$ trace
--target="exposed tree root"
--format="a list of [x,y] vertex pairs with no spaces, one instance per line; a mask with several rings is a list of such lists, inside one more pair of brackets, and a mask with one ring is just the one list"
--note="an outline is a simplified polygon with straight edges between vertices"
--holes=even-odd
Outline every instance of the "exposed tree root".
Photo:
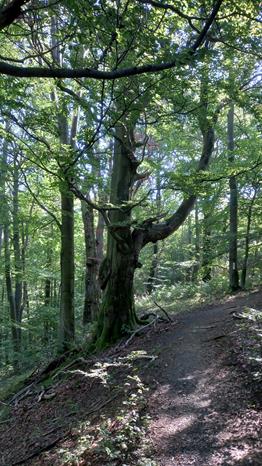
[[28,461],[38,456],[42,453],[47,451],[54,447],[59,441],[66,438],[70,433],[70,431],[65,432],[67,433],[62,434],[54,440],[48,444],[39,448],[30,455],[18,461],[19,462],[12,463],[12,466],[27,464]]

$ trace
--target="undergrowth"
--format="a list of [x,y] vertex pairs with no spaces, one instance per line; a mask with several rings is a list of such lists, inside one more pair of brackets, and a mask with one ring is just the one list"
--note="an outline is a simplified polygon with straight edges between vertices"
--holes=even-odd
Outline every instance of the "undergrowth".
[[215,277],[208,282],[184,283],[179,283],[172,285],[161,285],[161,287],[156,287],[151,294],[144,294],[136,297],[136,304],[138,311],[146,310],[150,309],[155,311],[157,309],[154,303],[155,301],[166,308],[170,312],[178,313],[203,304],[211,304],[216,300],[224,297],[229,294],[228,285],[228,281],[226,277]]
[[144,358],[148,359],[150,357],[143,351],[134,351],[126,356],[117,358],[112,364],[104,363],[100,363],[95,365],[99,373],[99,377],[104,385],[111,385],[114,389],[116,386],[116,380],[109,378],[107,371],[109,366],[115,365],[119,367],[122,365],[129,368],[131,372],[124,380],[117,380],[121,387],[121,404],[117,403],[113,411],[113,415],[108,414],[108,410],[104,410],[95,426],[88,420],[79,423],[73,430],[71,435],[74,440],[73,444],[60,447],[56,454],[61,460],[63,465],[70,466],[94,465],[123,466],[157,466],[156,462],[150,459],[150,453],[151,445],[147,438],[147,431],[150,419],[146,411],[148,389],[142,381],[137,372],[136,361]]
[[248,307],[245,307],[242,312],[238,315],[239,319],[239,327],[241,331],[242,337],[242,348],[241,346],[243,363],[251,374],[254,380],[255,381],[261,384],[262,380],[262,311]]

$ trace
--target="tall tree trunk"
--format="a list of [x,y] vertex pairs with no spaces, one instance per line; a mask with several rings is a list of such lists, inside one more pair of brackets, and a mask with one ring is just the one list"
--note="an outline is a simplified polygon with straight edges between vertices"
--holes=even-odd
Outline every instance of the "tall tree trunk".
[[[50,309],[51,303],[51,279],[48,275],[45,279],[44,284],[44,307],[45,305],[44,317],[43,340],[44,342],[48,342],[49,338],[49,327],[48,310]],[[48,246],[47,254],[46,267],[47,271],[46,269],[47,274],[51,272],[52,264],[52,255],[51,242]],[[51,228],[51,235],[53,232],[53,228]]]
[[4,238],[5,260],[5,276],[7,295],[9,306],[10,311],[11,329],[12,340],[14,353],[14,366],[17,367],[18,361],[18,355],[20,351],[20,335],[18,331],[17,322],[17,318],[15,301],[15,297],[13,293],[11,271],[10,243],[9,227],[8,227],[7,222],[4,229]]
[[127,125],[119,124],[116,128],[111,186],[110,203],[120,208],[110,212],[110,226],[108,235],[107,250],[107,254],[100,268],[100,278],[101,288],[104,290],[103,299],[99,316],[96,334],[96,347],[101,348],[116,341],[116,339],[128,329],[134,328],[136,321],[134,306],[133,281],[136,264],[135,252],[132,241],[130,222],[130,208],[123,205],[130,200],[130,192],[136,172],[137,165],[134,155],[134,147],[130,146],[133,139],[133,127],[127,129]]
[[[237,245],[238,237],[238,198],[237,181],[234,175],[229,178],[230,198],[229,202],[230,220],[229,252],[229,283],[231,291],[236,291],[240,289],[239,284],[238,261],[237,255],[238,253],[238,243]],[[228,143],[228,159],[233,166],[234,160],[234,105],[232,101],[228,113],[227,123]]]
[[[78,109],[72,116],[70,129],[68,116],[69,110],[65,101],[57,99],[53,92],[51,98],[53,102],[58,104],[57,109],[57,117],[59,136],[62,152],[64,151],[65,163],[62,165],[67,166],[66,172],[61,168],[61,173],[63,180],[60,187],[61,209],[61,258],[60,262],[61,266],[61,288],[60,299],[59,346],[60,351],[64,352],[70,349],[75,337],[74,293],[74,280],[75,276],[74,263],[74,198],[72,193],[69,188],[67,180],[73,175],[72,170],[69,174],[68,170],[72,162],[72,149],[74,150],[76,146],[76,139],[79,113]],[[63,66],[63,59],[59,45],[57,41],[58,25],[54,17],[51,18],[52,57],[57,66]],[[62,167],[59,159],[57,164]],[[64,150],[63,145],[69,150]]]
[[211,265],[211,228],[210,215],[210,211],[207,205],[204,205],[203,214],[204,212],[203,223],[203,244],[202,267],[202,280],[206,282],[210,281],[212,276],[211,274],[212,272]]
[[248,209],[247,218],[247,224],[245,240],[245,246],[243,263],[241,277],[241,288],[245,289],[246,283],[247,270],[249,253],[250,234],[253,206],[256,198],[257,192],[257,187],[255,187],[254,190],[254,194],[252,198]]
[[[23,277],[22,290],[22,308],[23,312],[26,311],[27,319],[29,322],[30,312],[29,297],[28,288],[28,284],[26,278],[26,254],[29,241],[29,222],[31,218],[34,206],[34,199],[29,210],[29,219],[24,224],[23,221],[21,226],[22,236],[22,246],[21,251],[22,273]],[[28,341],[30,345],[31,339],[31,332],[29,326],[28,337]]]
[[[0,225],[0,258],[1,256],[2,251],[3,237],[3,225]],[[0,197],[0,203],[1,201],[1,195]]]
[[[150,268],[147,286],[147,290],[148,294],[151,294],[153,290],[156,277],[158,262],[158,242],[157,242],[153,244],[152,253],[151,267]],[[160,172],[158,168],[156,175],[156,210],[157,216],[160,216],[161,212],[161,183]]]
[[94,321],[97,316],[98,311],[100,290],[98,284],[98,261],[96,247],[96,242],[94,226],[94,213],[92,208],[82,201],[81,204],[83,224],[84,224],[85,248],[86,261],[85,280],[85,295],[83,317],[83,325]]
[[70,191],[63,187],[60,191],[62,216],[61,223],[61,292],[60,315],[60,347],[61,351],[67,351],[74,340],[75,332],[74,301],[74,200],[73,195]]
[[102,212],[98,212],[98,218],[96,232],[96,253],[97,259],[100,265],[102,263],[104,252],[104,236],[105,224],[104,219],[101,213]]
[[192,276],[192,280],[195,281],[197,280],[200,266],[200,234],[199,213],[199,205],[198,200],[196,200],[195,205],[195,213],[194,217],[195,225],[195,242],[194,240],[195,248],[195,262],[193,266]]
[[154,288],[155,279],[156,277],[156,273],[158,262],[158,245],[157,241],[154,245],[153,243],[152,252],[152,256],[151,265],[149,273],[148,281],[147,286],[147,293],[150,294],[151,294]]
[[[19,179],[18,162],[15,158],[14,169],[13,200],[13,239],[14,257],[15,279],[15,300],[16,316],[17,322],[21,323],[22,317],[22,260],[21,255],[20,232],[19,207]],[[18,331],[21,332],[21,330]]]
[[[104,255],[104,241],[105,225],[105,221],[103,216],[101,212],[98,212],[98,217],[96,229],[96,255],[98,260],[98,264],[101,265]],[[98,189],[98,198],[101,204],[108,202],[108,195],[104,192],[107,191],[106,186],[103,191],[100,186]],[[108,181],[112,171],[111,164],[112,164],[113,142],[110,142],[111,152],[109,159],[109,174],[107,180]],[[101,164],[98,160],[98,165],[97,175],[100,179],[102,175],[101,170]]]

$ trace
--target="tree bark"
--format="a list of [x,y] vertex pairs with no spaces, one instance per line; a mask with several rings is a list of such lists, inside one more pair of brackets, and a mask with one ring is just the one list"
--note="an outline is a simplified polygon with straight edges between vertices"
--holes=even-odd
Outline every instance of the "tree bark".
[[158,243],[154,243],[156,244],[153,244],[152,253],[151,267],[150,268],[147,286],[147,293],[150,294],[151,294],[154,288],[155,281],[158,262]]
[[210,212],[209,207],[207,203],[209,204],[210,199],[205,203],[203,211],[204,212],[203,223],[203,245],[202,268],[202,279],[205,283],[206,282],[210,281],[212,277],[211,272],[212,274],[211,264],[210,266],[211,260],[211,231]]
[[84,226],[85,248],[86,263],[85,278],[85,295],[83,315],[83,324],[85,325],[95,320],[97,316],[98,311],[100,291],[98,284],[98,260],[96,248],[96,242],[94,226],[94,213],[92,208],[82,201],[81,204],[83,224]]
[[[29,295],[28,290],[28,284],[26,278],[26,253],[29,240],[29,236],[28,229],[29,219],[26,223],[22,222],[21,224],[22,242],[21,252],[22,272],[22,279],[23,277],[22,286],[22,301],[21,305],[22,309],[22,314],[26,313],[27,318],[27,322],[29,322],[30,312]],[[28,347],[31,347],[32,336],[31,334],[30,325],[27,333],[28,337],[27,339]],[[30,209],[30,219],[34,204],[34,200]]]
[[18,355],[20,352],[20,334],[18,331],[17,322],[17,318],[15,302],[15,298],[13,292],[11,272],[11,268],[10,245],[10,241],[9,228],[6,223],[4,230],[4,239],[5,261],[5,276],[7,295],[9,306],[10,311],[11,329],[12,340],[14,353],[14,366],[17,367],[18,363]]
[[194,217],[195,227],[195,242],[194,240],[195,248],[195,262],[193,266],[192,275],[192,280],[195,281],[197,280],[200,266],[200,234],[199,213],[199,204],[197,200],[196,199],[195,206],[195,213]]
[[[158,262],[158,242],[157,242],[153,244],[152,253],[152,259],[149,274],[147,286],[147,290],[148,294],[151,294],[153,290],[156,277]],[[160,172],[158,168],[156,175],[156,210],[157,216],[160,216],[161,210],[161,185]]]
[[[21,246],[20,241],[20,231],[19,208],[19,179],[18,162],[17,157],[15,157],[13,179],[13,240],[14,258],[15,280],[15,299],[16,321],[20,324],[22,320],[22,278],[23,276],[22,267]],[[21,330],[19,327],[17,330],[21,339]]]
[[100,268],[100,283],[104,293],[95,336],[95,340],[96,348],[101,348],[110,344],[117,340],[125,331],[134,329],[136,318],[134,308],[133,285],[134,272],[137,265],[135,250],[132,238],[130,224],[130,208],[124,204],[130,200],[130,194],[138,165],[134,155],[135,148],[132,144],[134,127],[127,124],[119,124],[116,128],[111,185],[110,203],[119,208],[110,212],[110,222],[107,246],[107,254]]
[[[58,159],[58,164],[61,169],[61,177],[62,179],[60,187],[61,209],[61,253],[60,257],[61,277],[60,310],[59,335],[60,333],[59,344],[59,351],[64,352],[70,349],[75,337],[74,295],[74,278],[75,274],[74,265],[74,197],[68,186],[68,177],[74,173],[68,173],[68,169],[72,161],[71,153],[66,151],[75,148],[79,113],[78,111],[72,116],[70,131],[68,120],[68,109],[65,101],[58,102],[57,115],[58,130],[62,153],[64,151],[64,158],[67,159],[67,172],[62,168],[66,166],[65,160],[62,165]],[[58,28],[56,20],[53,16],[51,22],[52,56],[55,63],[60,66],[62,65],[62,55],[60,52],[60,48],[57,42],[57,36]],[[56,103],[55,94],[51,94],[51,99]]]
[[70,347],[74,340],[75,332],[74,301],[74,201],[73,194],[67,189],[60,188],[61,202],[62,217],[61,226],[61,292],[60,315],[60,345],[61,351],[67,351]]
[[[237,181],[234,175],[229,178],[230,198],[229,202],[230,222],[229,250],[229,285],[232,292],[236,291],[240,289],[239,283],[238,262],[238,217],[238,196]],[[228,159],[230,164],[234,164],[234,105],[232,101],[228,113],[227,123],[228,143]]]
[[246,283],[247,270],[249,253],[250,233],[252,219],[252,215],[253,207],[256,197],[257,193],[257,187],[255,187],[254,190],[254,194],[252,198],[248,209],[247,218],[247,224],[245,240],[245,246],[243,263],[241,277],[241,288],[245,289]]
[[104,236],[105,224],[104,219],[101,213],[102,212],[98,212],[98,218],[96,232],[96,254],[99,264],[101,264],[103,259],[104,253]]
[[[48,342],[49,338],[49,331],[50,325],[49,327],[48,310],[50,309],[51,303],[51,292],[52,286],[51,279],[48,275],[45,279],[44,284],[44,303],[45,309],[44,313],[43,332],[43,340],[44,342]],[[48,247],[47,251],[46,268],[46,273],[47,273],[51,272],[52,264],[52,255],[51,242],[46,246]],[[50,232],[52,236],[53,230],[52,225],[51,227],[51,231]]]

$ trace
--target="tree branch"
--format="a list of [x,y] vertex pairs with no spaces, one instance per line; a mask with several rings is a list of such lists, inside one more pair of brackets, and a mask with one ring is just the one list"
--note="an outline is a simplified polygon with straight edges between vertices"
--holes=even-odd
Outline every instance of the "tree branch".
[[[137,229],[133,233],[134,240],[140,244],[140,247],[144,247],[147,243],[152,242],[154,243],[159,240],[163,240],[177,230],[185,220],[193,208],[197,197],[194,193],[187,198],[183,200],[174,214],[164,222],[156,224],[144,224],[144,228]],[[212,125],[207,128],[203,137],[203,148],[201,157],[198,166],[198,171],[206,170],[208,166],[214,147],[214,130],[213,125],[216,121],[218,117],[218,110],[214,113]],[[218,108],[222,108],[220,104]]]
[[41,209],[47,213],[55,222],[59,229],[60,231],[61,229],[61,224],[60,222],[54,213],[47,208],[38,198],[36,194],[32,191],[28,183],[27,178],[24,172],[20,166],[23,176],[25,185],[27,188],[32,197]]
[[173,61],[156,64],[149,64],[141,66],[137,66],[109,71],[103,71],[91,68],[77,69],[55,68],[29,67],[21,67],[9,64],[2,61],[0,63],[0,74],[19,77],[32,77],[55,78],[61,79],[66,78],[90,78],[100,80],[113,80],[118,78],[122,78],[130,76],[139,75],[146,73],[154,73],[174,68],[179,64],[184,64],[189,63],[197,50],[202,44],[211,26],[215,19],[223,1],[224,0],[217,0],[203,28],[191,48],[186,49],[175,57]]
[[13,23],[22,13],[22,6],[29,2],[31,0],[14,0],[6,6],[0,10],[0,30],[1,30]]
[[203,18],[202,18],[198,16],[191,16],[184,13],[173,5],[166,3],[161,3],[157,1],[153,0],[136,0],[140,3],[146,5],[150,5],[156,8],[162,9],[166,11],[171,11],[176,14],[180,17],[187,20],[192,29],[199,33],[200,33],[199,29],[195,27],[193,23],[192,24],[192,20],[199,20],[203,21]]

